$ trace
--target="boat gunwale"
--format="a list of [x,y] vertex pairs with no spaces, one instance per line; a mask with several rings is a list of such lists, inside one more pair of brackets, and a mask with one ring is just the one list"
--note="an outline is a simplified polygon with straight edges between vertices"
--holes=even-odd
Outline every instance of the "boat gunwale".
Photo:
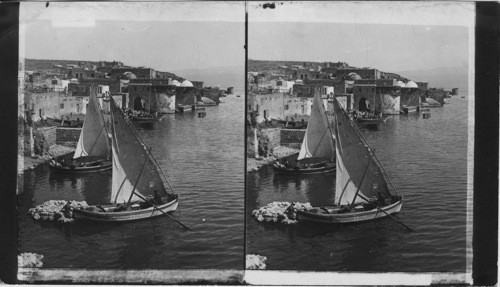
[[[380,211],[377,207],[371,210],[356,212],[351,212],[339,214],[334,214],[314,213],[306,211],[301,210],[297,210],[297,213],[299,220],[306,221],[310,221],[330,223],[342,223],[359,222],[372,220],[383,217],[387,216],[386,212],[390,214],[399,212],[402,207],[403,199],[386,206],[379,208],[384,211]],[[356,220],[347,220],[351,218],[355,219],[359,217],[365,217],[369,218],[365,218]],[[368,217],[369,216],[375,216],[373,217]],[[380,216],[376,215],[380,214]],[[398,211],[391,211],[396,210]]]
[[[77,209],[73,210],[75,215],[75,219],[80,220],[86,220],[105,221],[109,222],[124,221],[132,221],[149,218],[160,216],[169,211],[163,211],[174,206],[175,206],[171,211],[177,210],[178,198],[162,205],[153,206],[143,209],[128,211],[121,211],[117,212],[113,211],[105,212],[100,212],[92,211],[81,209]],[[130,218],[130,216],[140,216],[146,214],[152,214],[149,216]],[[90,207],[95,207],[98,205],[90,205]]]
[[74,166],[76,167],[71,167],[57,166],[51,163],[49,163],[49,168],[54,171],[68,173],[89,172],[104,171],[108,170],[112,168],[112,161],[105,161],[104,163],[96,166],[84,167],[80,167]]
[[323,173],[331,172],[332,171],[336,170],[336,165],[334,164],[332,165],[315,168],[286,168],[278,166],[275,164],[273,164],[273,168],[276,172],[281,173],[288,173],[293,174],[291,173],[300,174]]

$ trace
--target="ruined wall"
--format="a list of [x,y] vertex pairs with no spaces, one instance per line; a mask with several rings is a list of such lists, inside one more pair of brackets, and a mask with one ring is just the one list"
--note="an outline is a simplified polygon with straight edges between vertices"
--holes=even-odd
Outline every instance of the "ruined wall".
[[267,146],[270,151],[279,146],[280,146],[281,137],[280,134],[280,129],[278,128],[273,128],[269,129],[264,129],[260,130],[261,136],[267,140]]
[[421,100],[424,102],[426,97],[427,98],[431,98],[442,104],[444,104],[444,100],[446,96],[445,93],[444,89],[428,89],[425,94],[425,98],[423,99]]
[[305,130],[293,129],[281,129],[280,134],[280,140],[281,146],[287,146],[285,147],[295,148],[299,149],[302,143],[303,139],[305,135]]
[[419,89],[409,88],[401,88],[400,91],[400,106],[419,106],[421,102],[421,96],[425,97],[425,91]]
[[58,127],[56,130],[56,144],[71,147],[76,147],[76,146],[78,142],[81,131],[81,128],[66,128]]
[[56,144],[56,128],[54,127],[41,127],[43,128],[34,129],[33,131],[34,143],[34,150],[35,154],[42,155],[48,153],[50,146]]
[[309,116],[311,111],[312,102],[313,98],[305,98],[290,96],[284,96],[283,103],[283,116],[291,118],[292,117],[296,119],[300,116]]
[[[175,91],[176,99],[176,105],[195,105],[198,100],[196,90],[194,87],[176,87]],[[200,94],[199,100],[201,101],[201,96]]]
[[199,98],[199,100],[197,96],[197,101],[201,101],[201,97],[206,97],[210,99],[218,104],[220,103],[220,95],[221,93],[219,89],[217,88],[204,88],[200,89],[195,87],[196,91],[202,92],[201,93]]
[[397,96],[389,94],[382,94],[380,96],[382,104],[382,113],[386,115],[395,115],[400,113],[400,105],[401,107],[400,100],[400,96]]

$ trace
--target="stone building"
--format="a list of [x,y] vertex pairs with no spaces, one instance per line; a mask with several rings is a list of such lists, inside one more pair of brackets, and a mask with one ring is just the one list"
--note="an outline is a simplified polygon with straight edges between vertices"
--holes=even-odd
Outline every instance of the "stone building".
[[72,115],[82,115],[82,120],[83,120],[88,102],[88,98],[64,95],[64,93],[56,92],[34,93],[26,92],[24,96],[24,109],[26,117],[35,122],[42,120],[40,119],[55,118],[59,119],[61,116]]
[[311,108],[313,100],[313,98],[297,97],[285,94],[283,98],[283,119],[287,118],[290,119],[294,118],[294,121],[300,121],[298,120],[309,116],[311,112]]
[[376,99],[376,84],[354,84],[353,89],[353,108],[360,111],[368,111],[368,110],[372,112],[376,111],[380,111],[380,101],[378,101],[378,106]]
[[282,93],[261,94],[253,93],[249,93],[247,99],[247,110],[249,114],[253,115],[258,123],[273,119],[284,119],[284,94]]

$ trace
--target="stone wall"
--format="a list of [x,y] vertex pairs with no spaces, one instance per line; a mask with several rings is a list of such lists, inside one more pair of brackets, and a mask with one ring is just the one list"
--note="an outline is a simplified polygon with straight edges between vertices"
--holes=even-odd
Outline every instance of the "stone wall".
[[64,128],[60,127],[56,129],[56,144],[71,147],[76,147],[76,146],[78,142],[81,131],[81,129],[79,128]]
[[292,148],[300,149],[305,133],[305,130],[293,129],[281,129],[280,134],[280,140],[281,146],[284,146]]
[[[442,104],[444,104],[444,98],[446,97],[444,89],[428,89],[426,92],[425,97],[427,98],[431,98]],[[425,99],[422,99],[422,101],[425,101]]]
[[[33,130],[34,144],[34,150],[35,154],[42,155],[46,153],[48,153],[49,149],[52,145],[56,144],[56,128],[54,127],[44,127],[36,129]],[[29,147],[27,151],[26,149],[26,153],[30,153],[30,149]],[[28,139],[28,143],[29,145],[29,141]],[[28,138],[29,140],[29,135]]]
[[400,91],[400,106],[418,106],[420,105],[422,96],[426,97],[425,96],[425,91],[419,89],[409,88],[401,88]]
[[271,128],[273,129],[263,129],[262,128],[261,133],[267,137],[269,145],[270,145],[271,149],[280,146],[281,138],[280,133],[280,129],[276,128]]

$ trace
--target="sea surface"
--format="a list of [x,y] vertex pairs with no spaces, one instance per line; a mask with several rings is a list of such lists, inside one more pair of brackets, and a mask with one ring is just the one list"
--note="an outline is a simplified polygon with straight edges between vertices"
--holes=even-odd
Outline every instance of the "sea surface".
[[187,231],[165,215],[152,219],[126,223],[104,223],[78,222],[63,225],[52,222],[36,222],[28,214],[28,209],[49,200],[84,200],[93,205],[110,200],[111,171],[77,176],[52,174],[47,166],[39,167],[36,171],[26,172],[23,180],[19,185],[21,192],[18,196],[19,252],[32,252],[44,255],[44,268],[188,269],[244,269],[244,96],[228,95],[220,105],[206,108],[206,117],[200,118],[194,113],[169,115],[152,128],[136,127],[152,151],[175,191],[180,193],[180,202],[178,210],[171,214],[193,230]]
[[399,193],[404,196],[403,210],[396,216],[417,232],[409,232],[388,217],[373,222],[336,226],[301,223],[289,226],[257,222],[251,215],[251,211],[274,201],[309,202],[313,205],[334,204],[335,175],[284,176],[273,173],[272,167],[266,167],[254,173],[249,173],[247,178],[246,209],[246,253],[267,256],[267,269],[282,270],[411,272],[466,272],[466,212],[467,196],[468,100],[459,96],[451,98],[446,106],[431,109],[431,117],[425,120],[420,113],[393,116],[377,130],[361,129],[362,134],[373,148]]

